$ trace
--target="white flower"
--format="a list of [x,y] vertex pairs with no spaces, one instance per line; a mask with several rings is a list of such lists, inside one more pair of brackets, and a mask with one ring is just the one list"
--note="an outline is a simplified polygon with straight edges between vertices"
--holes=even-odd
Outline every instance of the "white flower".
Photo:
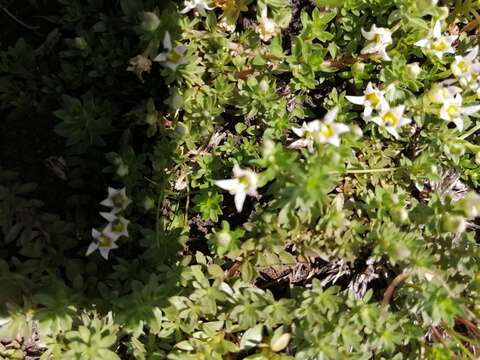
[[154,61],[161,62],[167,67],[174,71],[181,65],[186,64],[186,59],[184,58],[184,54],[187,48],[182,45],[177,46],[173,48],[170,35],[168,31],[166,31],[164,37],[163,43],[163,47],[168,51],[161,53],[154,58]]
[[410,79],[414,80],[418,77],[422,70],[418,63],[416,61],[415,63],[407,64],[405,69],[406,71],[406,76]]
[[242,212],[243,205],[247,195],[253,196],[257,196],[257,175],[252,170],[248,169],[241,169],[237,164],[233,168],[234,179],[219,180],[215,181],[215,185],[223,189],[229,191],[230,195],[235,195],[234,199],[236,208],[238,212]]
[[415,45],[424,48],[427,53],[430,53],[436,57],[441,60],[444,54],[449,53],[454,53],[455,51],[452,46],[453,42],[459,37],[456,35],[442,36],[441,29],[441,22],[439,19],[435,24],[434,28],[430,35],[428,39],[422,39],[416,42]]
[[108,221],[109,221],[108,225],[104,229],[103,233],[114,241],[115,241],[122,236],[129,237],[128,228],[129,221],[124,218],[113,213],[101,212],[100,215]]
[[439,83],[435,83],[432,87],[427,94],[428,97],[430,101],[436,104],[443,104],[445,100],[450,98],[455,95],[462,91],[461,90],[460,88],[455,86],[449,86],[445,87],[444,85]]
[[456,94],[455,96],[444,100],[443,104],[440,110],[440,118],[446,121],[452,121],[457,127],[460,132],[463,128],[463,123],[462,115],[470,115],[480,111],[480,105],[471,106],[467,107],[462,107],[463,98],[462,98],[461,94]]
[[278,27],[274,20],[268,18],[267,13],[267,6],[262,9],[261,17],[260,17],[258,26],[256,27],[256,31],[257,31],[261,40],[266,42],[270,40],[277,32],[278,31]]
[[126,195],[126,188],[119,189],[115,189],[108,186],[108,197],[100,203],[101,205],[112,208],[111,212],[116,213],[120,211],[125,209],[131,202]]
[[393,108],[387,107],[382,108],[378,116],[372,118],[371,120],[380,126],[386,128],[384,129],[397,139],[399,138],[399,133],[398,135],[397,129],[401,127],[410,123],[411,119],[403,117],[403,114],[405,110],[405,105],[401,105]]
[[185,3],[185,8],[180,12],[183,14],[187,13],[194,9],[202,16],[206,16],[206,10],[212,10],[213,8],[208,5],[209,1],[207,0],[186,0]]
[[369,117],[372,113],[373,110],[378,110],[388,105],[384,97],[384,92],[379,90],[370,82],[369,82],[363,96],[346,96],[346,99],[354,104],[360,105],[364,105],[364,111],[363,113],[364,117]]
[[320,120],[315,120],[308,123],[303,123],[301,128],[292,128],[292,130],[296,135],[300,137],[300,139],[293,142],[289,147],[296,149],[300,148],[307,147],[310,152],[314,151],[315,136],[313,135],[320,130]]
[[392,43],[392,32],[388,28],[376,27],[376,25],[372,25],[370,31],[361,30],[362,34],[365,39],[369,40],[369,43],[361,50],[361,54],[371,54],[378,53],[383,60],[387,61],[391,60],[386,51],[386,47]]
[[340,146],[340,135],[350,130],[349,127],[344,124],[334,122],[338,112],[338,108],[336,107],[326,114],[323,121],[317,120],[312,121],[307,124],[304,122],[301,128],[293,128],[292,131],[302,139],[297,140],[290,145],[291,148],[296,148],[307,147],[310,152],[313,152],[313,146],[315,142],[322,143],[329,143],[335,146]]
[[479,64],[474,62],[477,58],[479,47],[475,46],[472,50],[471,48],[469,52],[466,56],[455,56],[455,60],[451,65],[451,69],[453,74],[459,81],[461,85],[465,87],[474,80],[477,76]]
[[118,248],[114,240],[105,233],[105,230],[101,232],[97,231],[96,229],[92,229],[92,236],[94,240],[89,246],[86,253],[87,256],[94,252],[94,251],[98,249],[102,257],[108,260],[109,251]]

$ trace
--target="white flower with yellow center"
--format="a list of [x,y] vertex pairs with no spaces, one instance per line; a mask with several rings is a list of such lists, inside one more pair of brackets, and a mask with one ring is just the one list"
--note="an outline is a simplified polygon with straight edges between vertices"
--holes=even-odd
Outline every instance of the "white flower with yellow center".
[[101,205],[112,208],[111,213],[117,213],[125,209],[129,205],[131,201],[126,195],[126,188],[118,189],[108,187],[108,197],[100,203]]
[[397,139],[400,138],[397,129],[412,122],[411,119],[403,117],[403,114],[405,110],[405,105],[401,105],[393,108],[387,106],[381,109],[378,116],[372,118],[371,120],[375,123],[381,127],[385,128],[385,130]]
[[114,249],[119,248],[115,243],[114,239],[113,239],[106,234],[105,230],[101,232],[97,231],[96,229],[92,229],[92,236],[94,240],[89,246],[86,253],[87,256],[94,252],[94,251],[98,249],[102,257],[108,260],[109,252]]
[[365,39],[369,40],[368,44],[361,50],[361,54],[379,54],[383,60],[387,61],[391,60],[386,51],[386,47],[392,43],[392,33],[390,29],[380,27],[376,27],[376,25],[372,25],[370,31],[361,30],[362,34]]
[[261,16],[259,19],[259,23],[256,28],[257,33],[258,33],[261,40],[265,42],[267,42],[274,36],[275,36],[279,29],[276,23],[273,19],[269,19],[267,15],[267,7],[264,7],[261,12]]
[[253,196],[257,196],[257,174],[249,169],[241,169],[237,164],[233,168],[234,179],[218,180],[214,182],[217,186],[225,190],[229,191],[230,194],[235,196],[234,199],[237,212],[241,212],[247,195]]
[[105,228],[103,232],[106,235],[114,241],[123,236],[128,237],[129,235],[128,231],[128,227],[129,221],[122,217],[112,213],[104,212],[100,212],[100,215],[104,218],[109,222]]
[[207,10],[211,10],[215,8],[209,6],[209,1],[207,0],[186,0],[184,9],[180,12],[183,14],[187,13],[194,9],[202,16],[207,16],[206,11]]
[[460,92],[461,92],[461,88],[454,86],[449,86],[445,87],[443,84],[439,83],[435,83],[429,91],[428,90],[427,96],[429,100],[433,103],[438,104],[443,104],[445,100],[449,99]]
[[466,56],[455,56],[455,60],[451,65],[451,69],[453,74],[458,80],[461,86],[465,87],[478,77],[479,68],[479,64],[474,62],[477,57],[479,48],[480,47],[476,46],[470,50]]
[[170,35],[168,31],[166,31],[164,37],[163,43],[163,47],[168,51],[161,53],[154,58],[154,61],[163,63],[167,67],[174,71],[176,70],[178,66],[182,65],[187,63],[184,57],[184,53],[185,53],[187,49],[184,45],[179,45],[173,48]]
[[456,53],[452,45],[453,43],[458,37],[457,35],[442,36],[441,27],[441,22],[439,19],[435,24],[433,30],[428,38],[417,41],[415,45],[425,49],[425,52],[431,54],[435,56],[441,60],[444,54],[449,53]]
[[370,82],[369,82],[363,96],[346,96],[346,99],[352,103],[358,105],[363,105],[364,109],[363,116],[369,118],[373,110],[379,110],[383,107],[388,105],[384,97],[384,92],[378,89]]
[[315,120],[308,123],[304,122],[300,128],[292,128],[292,130],[296,135],[300,137],[300,138],[289,145],[290,149],[291,148],[297,149],[306,147],[312,154],[314,151],[315,135],[320,129],[320,120]]
[[460,93],[456,95],[445,100],[440,110],[440,118],[446,121],[453,122],[460,131],[463,129],[464,122],[461,116],[468,115],[466,116],[476,113],[480,111],[480,105],[470,106],[466,107],[462,107],[463,99]]
[[293,148],[298,148],[307,147],[310,152],[313,152],[314,148],[313,148],[315,141],[321,144],[328,143],[338,147],[340,144],[340,135],[350,130],[349,127],[344,124],[334,122],[338,113],[338,108],[336,107],[326,114],[322,121],[318,120],[303,124],[301,128],[293,128],[292,131],[298,136],[302,138],[295,141],[288,147]]

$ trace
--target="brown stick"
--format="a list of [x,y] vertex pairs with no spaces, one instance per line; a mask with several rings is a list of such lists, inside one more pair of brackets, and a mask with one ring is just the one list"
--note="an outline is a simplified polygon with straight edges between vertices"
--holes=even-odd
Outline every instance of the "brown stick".
[[465,319],[461,317],[457,317],[456,320],[460,323],[466,327],[478,338],[480,338],[480,331],[476,325],[474,323],[467,319]]
[[395,277],[385,291],[382,303],[382,307],[385,309],[390,303],[393,296],[393,294],[397,286],[408,278],[412,273],[408,271],[404,271]]
[[226,270],[225,275],[225,279],[228,279],[234,276],[235,274],[239,269],[241,265],[242,264],[238,261],[237,261],[233,263],[233,264],[230,268]]

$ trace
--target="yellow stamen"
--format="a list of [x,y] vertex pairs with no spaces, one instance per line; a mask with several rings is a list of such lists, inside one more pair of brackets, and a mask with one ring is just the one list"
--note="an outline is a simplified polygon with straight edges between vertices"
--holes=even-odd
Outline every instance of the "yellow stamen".
[[468,66],[465,60],[463,59],[458,62],[457,67],[460,69],[461,73],[466,73],[468,70]]
[[460,112],[457,105],[453,104],[452,104],[447,108],[447,112],[450,117],[455,118],[459,116],[460,114]]
[[125,227],[123,223],[119,220],[116,220],[112,222],[112,231],[116,233],[122,233],[125,229]]
[[111,245],[112,241],[109,237],[104,235],[100,235],[97,239],[98,242],[100,247],[109,247]]
[[382,116],[382,120],[384,121],[384,124],[386,127],[390,127],[395,126],[398,122],[398,118],[395,114],[391,112],[387,112],[386,114]]
[[379,96],[378,96],[377,92],[373,92],[366,95],[366,99],[370,104],[373,108],[377,108],[381,101]]
[[432,47],[433,50],[440,51],[444,51],[447,47],[447,45],[444,39],[440,39],[440,40],[433,42]]
[[171,63],[175,64],[179,63],[182,57],[183,56],[176,51],[177,50],[171,50],[167,55],[167,61]]
[[111,199],[115,207],[119,207],[119,208],[123,207],[125,200],[126,200],[124,196],[120,193],[117,194],[111,197]]
[[333,126],[327,125],[322,125],[321,129],[320,130],[323,136],[327,137],[327,138],[332,136],[334,135],[334,131],[332,127]]
[[240,183],[241,184],[245,186],[245,187],[249,187],[251,184],[250,185],[250,180],[248,176],[244,175],[243,175],[239,177],[238,180]]

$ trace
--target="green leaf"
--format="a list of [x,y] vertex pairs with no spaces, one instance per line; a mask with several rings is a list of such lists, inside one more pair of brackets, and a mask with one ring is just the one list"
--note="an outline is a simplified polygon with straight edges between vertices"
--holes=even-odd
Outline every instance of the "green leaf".
[[248,350],[252,348],[257,346],[261,341],[262,340],[263,324],[259,324],[254,327],[250,329],[247,330],[243,335],[240,341],[240,349],[243,350]]

